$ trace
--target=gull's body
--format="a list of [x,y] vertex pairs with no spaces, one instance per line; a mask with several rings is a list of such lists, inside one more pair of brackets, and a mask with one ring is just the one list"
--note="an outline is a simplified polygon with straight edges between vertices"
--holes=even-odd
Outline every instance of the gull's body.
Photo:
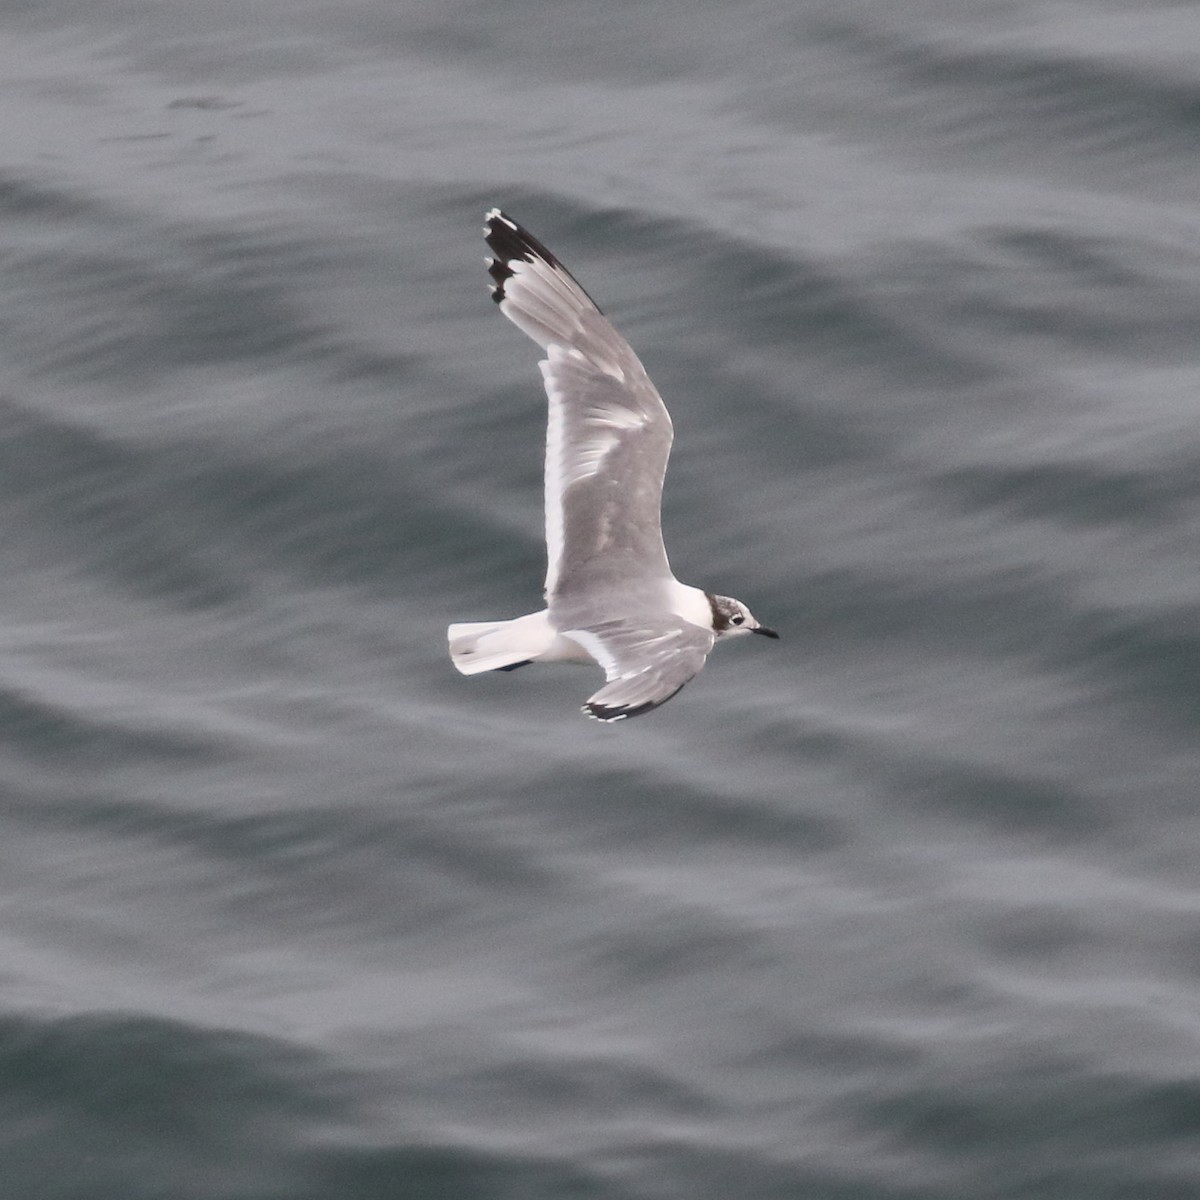
[[741,602],[680,583],[671,572],[660,531],[661,492],[673,435],[669,414],[636,355],[574,279],[546,248],[499,210],[489,212],[485,228],[495,300],[504,314],[547,352],[540,365],[549,402],[545,479],[545,518],[548,561],[544,610],[508,621],[450,625],[448,632],[452,662],[462,674],[514,669],[531,662],[592,661],[604,668],[608,682],[584,706],[585,713],[606,722],[640,714],[666,701],[700,670],[717,638],[752,632],[779,636],[759,624]]

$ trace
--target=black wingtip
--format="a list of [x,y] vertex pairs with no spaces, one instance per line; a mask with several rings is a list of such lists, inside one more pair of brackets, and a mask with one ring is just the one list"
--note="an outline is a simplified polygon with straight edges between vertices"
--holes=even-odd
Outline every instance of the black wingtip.
[[504,286],[507,280],[511,279],[514,273],[505,261],[494,258],[488,261],[488,272],[494,282],[491,292],[492,298],[498,305],[504,298]]
[[613,706],[598,704],[592,701],[585,703],[581,709],[584,714],[594,719],[604,722],[611,722],[641,715],[661,706],[678,694],[684,685],[682,684],[668,695],[656,700],[632,706],[619,705]]
[[619,706],[613,707],[588,702],[582,706],[581,711],[586,715],[601,722],[610,723],[638,715],[656,706],[649,704],[628,708]]
[[[494,282],[492,298],[499,305],[505,298],[505,284],[514,274],[510,264],[515,261],[533,262],[539,260],[570,278],[583,294],[587,294],[570,273],[547,247],[500,209],[494,207],[485,216],[484,233],[486,242],[495,257],[489,265],[488,270]],[[588,299],[594,306],[594,302],[589,295]]]
[[496,207],[486,214],[484,230],[486,242],[502,265],[517,259],[530,262],[539,258],[552,266],[562,269],[562,265],[545,246],[525,229]]

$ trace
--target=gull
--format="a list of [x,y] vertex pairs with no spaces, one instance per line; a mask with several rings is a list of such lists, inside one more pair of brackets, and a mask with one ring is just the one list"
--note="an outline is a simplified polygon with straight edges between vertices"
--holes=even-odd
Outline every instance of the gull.
[[447,632],[452,663],[462,674],[511,670],[537,662],[592,662],[604,669],[607,682],[582,705],[584,714],[607,723],[643,714],[669,700],[702,668],[716,641],[750,633],[778,639],[777,632],[759,623],[742,601],[679,583],[670,568],[661,533],[661,493],[674,432],[668,411],[637,356],[576,280],[544,245],[497,208],[484,218],[492,296],[502,313],[547,353],[539,364],[549,402],[544,494],[547,561],[544,610],[509,620],[450,624]]

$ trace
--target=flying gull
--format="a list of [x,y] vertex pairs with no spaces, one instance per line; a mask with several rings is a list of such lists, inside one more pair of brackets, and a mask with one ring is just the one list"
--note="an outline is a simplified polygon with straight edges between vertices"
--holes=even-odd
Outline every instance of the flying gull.
[[679,583],[670,569],[661,534],[661,492],[674,431],[667,409],[634,352],[564,266],[534,237],[496,208],[484,219],[493,297],[503,314],[547,352],[539,366],[550,402],[545,465],[546,609],[513,620],[449,625],[448,636],[452,663],[462,674],[511,670],[536,662],[594,662],[604,669],[607,681],[583,706],[584,713],[604,722],[643,714],[672,698],[701,668],[717,640],[751,632],[777,639],[778,633],[760,624],[742,602]]

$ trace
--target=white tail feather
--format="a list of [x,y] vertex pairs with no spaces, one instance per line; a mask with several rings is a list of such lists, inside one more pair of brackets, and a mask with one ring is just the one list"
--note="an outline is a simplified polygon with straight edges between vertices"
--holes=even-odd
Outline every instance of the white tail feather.
[[452,624],[448,628],[449,651],[454,666],[465,675],[495,670],[538,659],[549,652],[558,637],[549,625],[545,611],[506,621]]

